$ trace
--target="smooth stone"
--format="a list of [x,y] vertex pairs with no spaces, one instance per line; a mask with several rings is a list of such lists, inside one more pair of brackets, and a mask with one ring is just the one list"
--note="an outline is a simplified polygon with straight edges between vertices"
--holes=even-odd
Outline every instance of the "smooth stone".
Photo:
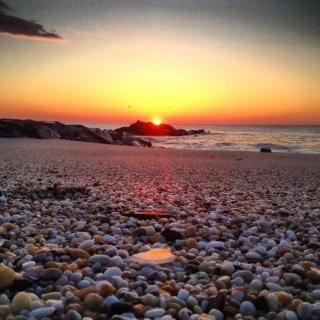
[[22,264],[22,270],[24,271],[35,266],[36,264],[36,262],[34,261],[29,261]]
[[114,236],[110,235],[104,235],[104,237],[103,237],[106,243],[111,244],[116,244],[116,238]]
[[159,287],[156,285],[152,285],[148,286],[145,290],[146,295],[148,293],[157,295],[159,292]]
[[110,282],[106,280],[103,280],[96,283],[96,289],[98,293],[99,294],[103,297],[105,297],[111,295],[115,292],[115,288],[114,287]]
[[[285,317],[286,320],[298,320],[298,318],[295,312],[294,312],[290,310],[285,310],[283,313]],[[304,316],[302,318],[303,320],[307,320],[308,318]]]
[[179,319],[189,319],[190,313],[189,309],[185,308],[181,308],[183,309],[179,310],[178,315]]
[[312,306],[311,304],[307,302],[302,302],[297,308],[297,312],[298,316],[302,319],[308,320],[309,319],[312,312]]
[[238,277],[240,277],[246,282],[251,282],[254,278],[254,276],[251,271],[245,270],[239,270],[241,271],[234,272],[232,275],[232,279],[234,279]]
[[0,264],[0,291],[4,290],[10,287],[13,283],[15,279],[15,271],[10,268],[6,267],[4,264]]
[[6,317],[9,315],[10,311],[10,306],[8,305],[0,305],[0,319],[10,319]]
[[209,316],[210,315],[214,316],[216,320],[224,320],[224,314],[219,310],[215,309],[211,309],[209,312]]
[[232,289],[231,298],[232,299],[238,301],[238,303],[244,302],[243,301],[245,297],[245,293],[243,291],[236,288],[233,291]]
[[58,311],[59,312],[64,310],[64,306],[63,301],[51,299],[49,300],[47,300],[45,304],[48,307],[54,307],[56,311]]
[[208,248],[213,248],[222,250],[227,248],[225,248],[225,243],[221,241],[210,241],[208,244]]
[[223,262],[221,266],[221,270],[222,274],[225,274],[231,276],[235,270],[234,264],[231,262],[227,260],[223,261]]
[[102,309],[104,302],[104,300],[99,294],[95,293],[89,293],[85,298],[83,302],[83,305],[84,307],[93,311]]
[[188,238],[186,241],[186,246],[190,251],[190,249],[194,249],[198,248],[198,244],[196,239],[192,238]]
[[298,275],[294,273],[285,273],[284,272],[283,277],[288,285],[294,285],[297,281],[301,281],[301,277]]
[[110,257],[105,255],[99,254],[98,254],[91,256],[88,260],[88,261],[90,264],[101,263],[99,264],[106,266],[104,265],[108,265],[110,261]]
[[276,313],[279,309],[280,308],[278,300],[276,294],[271,292],[271,293],[268,294],[267,304],[268,304],[270,312],[271,311],[275,311]]
[[147,318],[158,318],[164,316],[166,312],[164,309],[160,308],[155,308],[153,309],[147,310],[144,315]]
[[36,301],[32,301],[30,308],[30,310],[32,310],[48,306],[49,305],[45,305],[41,300],[34,300]]
[[44,308],[40,308],[30,311],[28,315],[30,317],[39,318],[52,316],[51,315],[57,310],[53,307],[42,307]]
[[94,244],[94,240],[87,240],[83,241],[81,244],[80,242],[79,248],[83,250],[88,251],[92,248],[93,248]]
[[253,318],[256,314],[256,309],[253,303],[249,301],[245,301],[240,304],[240,313],[245,316],[253,316]]
[[113,266],[115,267],[111,267],[107,268],[105,272],[104,273],[105,276],[108,277],[120,276],[122,275],[122,271],[119,267]]
[[267,283],[266,285],[269,290],[274,292],[281,291],[283,290],[282,286],[281,286],[278,284],[271,282],[272,283]]
[[189,296],[189,291],[185,289],[180,289],[177,296],[178,298],[184,301],[188,301],[187,300]]
[[11,304],[12,309],[15,314],[19,314],[23,309],[28,309],[29,311],[32,301],[32,299],[28,292],[20,291],[22,292],[18,292],[14,297],[12,301],[12,306]]
[[80,280],[77,284],[77,289],[78,287],[80,289],[89,287],[93,284],[88,280],[87,280],[83,279],[85,280]]
[[118,298],[114,295],[109,295],[111,296],[107,296],[104,301],[105,305],[109,308],[115,303],[118,303],[119,302]]
[[157,296],[150,294],[145,294],[145,295],[141,297],[141,302],[145,305],[154,307],[158,305],[159,301],[159,298]]
[[0,305],[6,305],[10,304],[10,301],[6,294],[0,294]]
[[259,292],[263,289],[263,284],[261,280],[257,279],[253,279],[250,283],[249,285],[249,289]]
[[43,300],[59,300],[63,297],[62,296],[60,292],[51,292],[43,294],[41,296],[42,301]]
[[247,252],[245,255],[245,257],[249,260],[259,261],[263,259],[263,258],[260,254],[256,252],[250,251],[251,252]]
[[315,289],[317,290],[312,291],[312,293],[311,293],[314,299],[319,300],[320,300],[320,289]]
[[108,263],[112,266],[114,266],[118,267],[122,265],[123,263],[123,261],[121,257],[119,256],[115,256],[110,259],[110,263]]
[[187,305],[191,308],[193,308],[199,304],[198,300],[194,297],[190,295],[189,295],[186,302],[187,302]]
[[82,318],[81,313],[80,315],[77,311],[73,310],[69,310],[66,315],[64,319],[65,320],[82,320]]
[[69,255],[75,259],[89,259],[90,255],[88,252],[82,249],[78,248],[68,248],[66,251]]
[[60,269],[54,268],[47,268],[49,269],[44,269],[41,274],[41,278],[45,280],[55,280],[59,279],[62,275],[62,273]]

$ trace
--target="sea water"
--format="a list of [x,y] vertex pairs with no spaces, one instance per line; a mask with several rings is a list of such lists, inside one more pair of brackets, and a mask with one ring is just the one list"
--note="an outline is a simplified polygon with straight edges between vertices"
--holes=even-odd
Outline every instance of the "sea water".
[[[188,149],[211,150],[226,150],[259,151],[261,147],[269,147],[274,152],[303,153],[320,154],[320,125],[301,126],[265,125],[172,125],[178,129],[184,129],[188,130],[197,129],[202,129],[210,133],[202,135],[175,136],[145,137],[143,138],[150,140],[154,146],[169,148]],[[98,127],[102,129],[115,129],[124,126],[128,126],[128,124],[84,124],[89,127]]]

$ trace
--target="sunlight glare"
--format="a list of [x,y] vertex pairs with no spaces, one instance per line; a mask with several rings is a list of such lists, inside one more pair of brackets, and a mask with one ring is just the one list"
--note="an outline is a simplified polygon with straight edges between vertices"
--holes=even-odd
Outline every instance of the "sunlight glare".
[[153,124],[158,126],[158,124],[159,126],[162,122],[160,118],[154,118],[152,121]]

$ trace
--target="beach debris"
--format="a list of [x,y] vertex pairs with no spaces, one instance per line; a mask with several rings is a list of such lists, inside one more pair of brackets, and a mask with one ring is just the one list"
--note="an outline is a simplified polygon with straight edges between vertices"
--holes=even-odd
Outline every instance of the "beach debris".
[[271,148],[266,147],[262,147],[261,149],[260,147],[260,152],[265,153],[271,153],[272,152]]
[[172,216],[171,214],[164,212],[158,212],[154,211],[150,212],[137,211],[139,212],[135,212],[125,213],[125,215],[127,215],[131,217],[135,217],[139,219],[147,219],[164,218],[168,218]]
[[135,254],[132,257],[133,260],[140,263],[151,263],[162,264],[171,262],[175,260],[176,256],[172,253],[170,248],[155,248],[157,249],[152,249],[148,251]]

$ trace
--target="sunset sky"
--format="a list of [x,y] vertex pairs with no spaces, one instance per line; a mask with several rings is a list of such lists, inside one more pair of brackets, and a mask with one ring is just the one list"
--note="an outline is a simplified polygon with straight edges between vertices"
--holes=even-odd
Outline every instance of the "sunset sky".
[[138,119],[145,121],[158,117],[167,123],[246,124],[320,124],[320,1],[300,0],[160,0],[111,0],[5,0],[0,2],[0,118],[25,118],[71,122],[132,123]]

